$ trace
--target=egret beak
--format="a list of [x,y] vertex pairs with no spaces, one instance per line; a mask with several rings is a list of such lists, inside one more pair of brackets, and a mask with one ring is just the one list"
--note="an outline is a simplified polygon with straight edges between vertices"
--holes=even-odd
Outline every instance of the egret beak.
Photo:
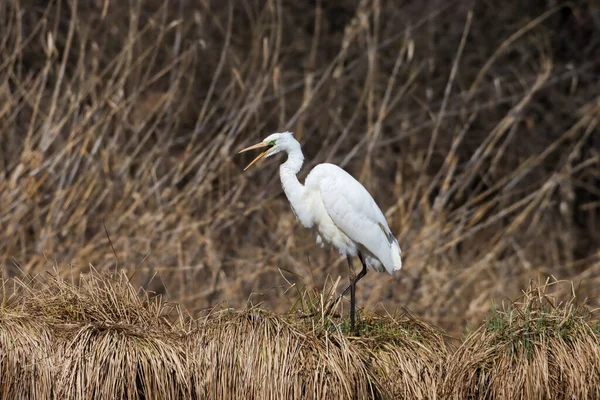
[[[269,147],[269,145],[261,142],[261,143],[256,144],[248,147],[241,150],[238,154],[241,153],[251,150],[260,148]],[[247,165],[244,169],[245,172],[246,170],[260,159],[265,156],[269,149],[266,150],[262,152]]]

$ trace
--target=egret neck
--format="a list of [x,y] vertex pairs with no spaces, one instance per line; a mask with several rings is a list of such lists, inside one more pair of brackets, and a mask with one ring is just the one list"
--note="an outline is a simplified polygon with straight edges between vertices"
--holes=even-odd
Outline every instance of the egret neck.
[[290,140],[282,150],[287,153],[287,160],[280,167],[280,177],[283,189],[290,203],[294,213],[303,226],[310,228],[313,224],[311,215],[305,196],[306,187],[299,182],[297,175],[301,169],[304,161],[304,156],[299,142],[295,140]]

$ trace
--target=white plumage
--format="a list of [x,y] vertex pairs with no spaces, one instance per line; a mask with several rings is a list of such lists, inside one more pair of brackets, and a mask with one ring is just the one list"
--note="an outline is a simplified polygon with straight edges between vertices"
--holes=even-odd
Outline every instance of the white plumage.
[[402,267],[400,246],[393,235],[383,214],[366,189],[353,177],[344,170],[334,164],[320,164],[314,168],[306,178],[306,201],[312,202],[314,215],[313,220],[316,226],[316,233],[325,243],[337,248],[341,255],[356,256],[359,251],[364,255],[367,267],[379,272],[387,271],[391,274]]
[[288,159],[280,167],[280,177],[284,191],[297,218],[304,226],[314,231],[318,245],[335,247],[341,255],[347,256],[350,264],[353,256],[359,256],[363,265],[363,269],[341,295],[351,288],[351,323],[354,327],[354,294],[356,282],[371,268],[378,272],[386,271],[391,274],[402,267],[400,246],[392,233],[382,212],[364,186],[340,167],[327,163],[317,165],[308,175],[303,186],[299,181],[297,175],[301,168],[304,160],[300,145],[291,132],[271,134],[260,143],[242,150],[242,152],[258,148],[267,148],[248,165],[246,169],[263,157],[269,157],[282,151],[288,153]]

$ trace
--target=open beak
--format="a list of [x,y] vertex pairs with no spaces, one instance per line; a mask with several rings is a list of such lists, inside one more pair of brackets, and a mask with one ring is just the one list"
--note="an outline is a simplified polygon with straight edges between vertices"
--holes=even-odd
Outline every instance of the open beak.
[[[242,149],[238,154],[241,153],[255,149],[261,148],[268,147],[268,144],[262,143],[263,142],[256,144],[246,148]],[[262,152],[247,165],[244,169],[244,171],[246,170],[260,159],[265,156],[268,151],[268,149]]]

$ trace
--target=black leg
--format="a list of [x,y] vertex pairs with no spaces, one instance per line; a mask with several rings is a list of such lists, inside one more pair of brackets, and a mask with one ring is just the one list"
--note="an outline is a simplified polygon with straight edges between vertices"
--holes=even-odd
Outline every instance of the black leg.
[[[350,278],[350,284],[337,296],[333,302],[331,302],[325,314],[326,315],[330,313],[335,306],[340,300],[343,296],[345,294],[351,289],[352,285],[352,278]],[[348,255],[347,258],[348,263],[350,272],[350,275],[354,273],[353,269],[353,265],[351,256]]]
[[351,330],[358,335],[358,329],[355,331],[355,298],[356,284],[360,279],[366,275],[367,271],[367,266],[363,258],[361,253],[359,251],[358,255],[363,267],[359,273],[354,279],[352,283],[351,296],[351,307],[350,311],[351,323]]
[[[362,264],[363,268],[355,278],[351,280],[350,284],[343,290],[329,306],[325,314],[329,314],[345,293],[346,294],[350,289],[351,293],[351,304],[350,313],[351,327],[351,331],[354,331],[355,327],[355,296],[356,284],[360,279],[366,275],[367,271],[367,267],[365,263],[361,253],[359,251],[358,256]],[[352,260],[349,255],[347,258],[351,271],[352,269]]]
[[354,332],[355,324],[355,301],[356,283],[356,279],[351,279],[351,284],[350,282],[351,287],[350,292],[350,323],[351,327],[349,331]]

